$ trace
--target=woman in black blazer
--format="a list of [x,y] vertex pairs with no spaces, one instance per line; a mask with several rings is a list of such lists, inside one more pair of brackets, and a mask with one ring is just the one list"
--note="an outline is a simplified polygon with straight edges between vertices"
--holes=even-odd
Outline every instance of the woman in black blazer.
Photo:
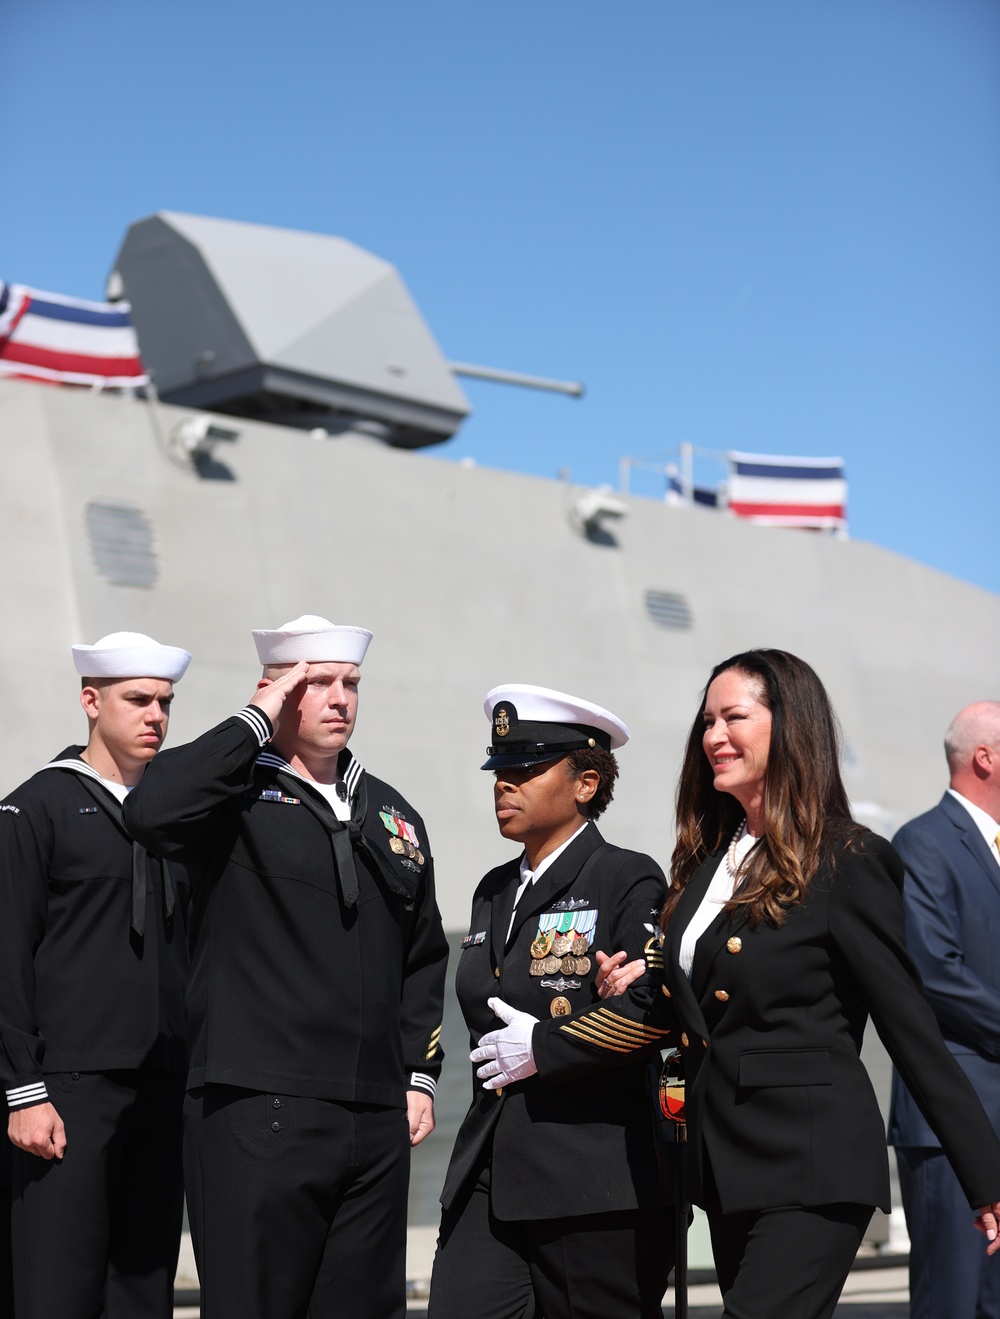
[[[459,1133],[442,1195],[443,1215],[429,1301],[430,1319],[659,1319],[672,1259],[675,1223],[660,1180],[650,1061],[668,1029],[641,1022],[658,990],[659,932],[656,923],[666,891],[664,873],[650,857],[605,843],[594,822],[610,802],[618,770],[612,750],[629,738],[626,726],[603,708],[549,689],[519,685],[494,689],[485,700],[494,733],[485,769],[494,772],[494,806],[500,833],[524,851],[488,873],[477,888],[456,974],[456,990],[470,1033],[474,1066],[472,1102]],[[596,949],[620,947],[649,965],[624,997],[626,1013],[601,1005],[596,988]],[[534,1057],[533,1039],[548,1027],[558,1027],[559,1041]],[[549,1059],[569,1073],[575,1063],[588,1074],[549,1083]]]
[[[993,1252],[999,1247],[1000,1145],[969,1083],[945,1047],[906,950],[901,892],[904,868],[889,843],[854,823],[839,772],[837,725],[827,694],[812,668],[786,651],[758,650],[735,656],[714,668],[689,738],[677,798],[677,842],[672,861],[672,883],[664,909],[664,992],[676,1016],[684,1064],[692,1198],[707,1210],[726,1319],[821,1319],[831,1315],[875,1205],[890,1209],[885,1132],[872,1087],[858,1053],[868,1015],[948,1155]],[[616,958],[608,960],[601,992],[612,995],[627,987],[631,971]]]

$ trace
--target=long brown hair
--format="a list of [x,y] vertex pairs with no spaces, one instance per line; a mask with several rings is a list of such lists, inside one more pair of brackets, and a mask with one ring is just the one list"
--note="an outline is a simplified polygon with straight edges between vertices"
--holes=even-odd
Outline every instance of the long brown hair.
[[703,710],[709,686],[723,672],[736,669],[757,687],[756,698],[771,711],[772,727],[764,790],[764,833],[741,866],[738,890],[726,909],[747,908],[751,927],[765,920],[780,926],[789,907],[802,900],[826,850],[831,856],[836,845],[849,843],[862,832],[854,823],[839,767],[840,729],[829,698],[815,671],[799,658],[782,650],[760,649],[740,653],[716,665],[703,692],[700,708],[691,728],[676,796],[677,841],[671,860],[671,885],[660,919],[664,929],[683,890],[705,858],[716,852],[733,837],[745,813],[736,798],[715,788],[713,770],[703,748]]

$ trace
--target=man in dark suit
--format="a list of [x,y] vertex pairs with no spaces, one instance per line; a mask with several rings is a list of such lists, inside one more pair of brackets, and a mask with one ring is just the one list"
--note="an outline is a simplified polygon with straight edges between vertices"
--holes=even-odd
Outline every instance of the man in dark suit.
[[[905,825],[893,841],[907,868],[904,892],[908,944],[947,1044],[975,1088],[996,1130],[1000,1134],[1000,959],[996,953],[1000,927],[1000,701],[971,704],[957,715],[944,738],[951,783],[938,806]],[[976,1235],[968,1231],[968,1205],[940,1146],[898,1075],[894,1075],[889,1140],[896,1148],[903,1201],[911,1243],[910,1286],[912,1319],[1000,1319],[1000,1271],[984,1252]]]

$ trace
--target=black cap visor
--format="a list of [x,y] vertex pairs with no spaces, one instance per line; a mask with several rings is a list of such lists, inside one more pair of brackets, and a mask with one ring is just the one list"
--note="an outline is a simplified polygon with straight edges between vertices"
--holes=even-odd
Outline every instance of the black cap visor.
[[565,746],[555,747],[522,747],[506,745],[501,748],[491,746],[487,748],[488,760],[481,766],[481,770],[493,770],[523,768],[563,759],[572,749]]
[[488,760],[480,767],[484,770],[509,769],[526,767],[560,759],[574,751],[597,745],[596,730],[567,726],[541,724],[544,740],[532,741],[524,740],[492,744],[487,749]]
[[509,701],[502,701],[495,707],[493,721],[494,742],[487,748],[488,759],[480,768],[487,770],[523,768],[559,759],[571,752],[589,747],[601,746],[606,750],[610,749],[610,735],[602,730],[579,724],[558,723],[554,721],[520,719],[515,706]]

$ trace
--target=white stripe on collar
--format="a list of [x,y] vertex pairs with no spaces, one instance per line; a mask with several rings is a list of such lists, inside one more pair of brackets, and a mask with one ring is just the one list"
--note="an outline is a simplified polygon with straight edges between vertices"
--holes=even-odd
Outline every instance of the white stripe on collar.
[[109,780],[100,774],[91,766],[80,759],[67,759],[49,762],[42,769],[68,769],[84,776],[92,778],[98,783],[121,804],[132,788],[126,785]]
[[93,778],[99,782],[104,783],[102,776],[91,766],[80,759],[66,759],[49,762],[42,769],[68,769]]
[[[266,750],[257,757],[256,764],[269,768],[283,771],[307,784],[321,787],[318,783],[295,770],[286,760],[273,750]],[[347,751],[348,762],[342,776],[347,790],[349,799],[353,800],[361,776],[364,768],[348,749]]]

